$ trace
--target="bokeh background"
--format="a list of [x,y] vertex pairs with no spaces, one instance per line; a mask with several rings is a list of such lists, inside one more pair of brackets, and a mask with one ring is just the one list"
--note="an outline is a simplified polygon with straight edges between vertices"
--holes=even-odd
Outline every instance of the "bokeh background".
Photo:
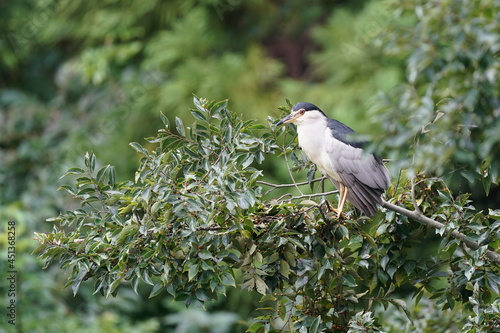
[[[285,100],[314,102],[329,115],[346,123],[361,133],[377,134],[387,129],[380,123],[380,97],[413,77],[407,68],[412,50],[401,47],[401,41],[387,37],[399,29],[411,30],[416,19],[400,15],[390,1],[360,0],[328,1],[221,0],[121,1],[18,0],[0,2],[0,207],[2,263],[5,259],[5,227],[8,220],[16,220],[17,244],[16,266],[19,273],[17,332],[243,332],[250,318],[258,316],[258,295],[233,289],[227,297],[207,306],[207,310],[185,309],[183,304],[172,303],[168,296],[147,299],[148,291],[138,294],[123,289],[116,298],[108,299],[92,295],[92,286],[83,284],[75,297],[64,287],[67,277],[54,265],[42,270],[42,263],[31,253],[37,245],[32,233],[51,231],[51,226],[45,219],[75,207],[75,202],[57,187],[65,184],[59,178],[67,168],[82,165],[85,152],[94,151],[101,164],[114,164],[118,180],[132,179],[140,159],[128,143],[136,141],[148,147],[143,138],[153,136],[161,126],[160,111],[172,120],[177,116],[190,123],[193,94],[212,100],[230,98],[229,109],[265,124],[267,116],[278,118],[282,113],[277,107],[286,104]],[[488,197],[463,177],[451,184],[456,191],[474,191],[479,206],[488,207],[499,202],[498,187],[492,186]],[[269,161],[262,166],[267,178],[277,183],[291,182],[283,163]],[[484,1],[491,8],[499,8],[491,1]]]

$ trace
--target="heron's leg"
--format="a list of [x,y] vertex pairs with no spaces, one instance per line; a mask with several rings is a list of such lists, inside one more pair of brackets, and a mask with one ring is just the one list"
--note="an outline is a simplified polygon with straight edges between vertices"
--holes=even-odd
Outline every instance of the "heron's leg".
[[343,207],[345,203],[347,196],[348,192],[348,188],[347,188],[341,183],[339,183],[339,201],[337,211],[336,209],[337,214],[337,218],[340,218],[342,213]]

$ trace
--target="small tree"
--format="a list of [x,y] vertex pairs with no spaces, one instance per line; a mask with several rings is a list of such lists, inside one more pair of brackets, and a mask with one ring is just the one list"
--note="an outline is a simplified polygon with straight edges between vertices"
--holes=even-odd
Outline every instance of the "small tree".
[[[49,220],[55,225],[52,233],[36,235],[41,244],[36,251],[47,265],[56,260],[71,274],[68,282],[75,294],[83,281],[94,280],[94,290],[105,296],[115,295],[121,287],[137,289],[140,283],[151,285],[151,298],[166,290],[176,301],[197,306],[226,293],[227,288],[245,288],[262,294],[262,315],[248,328],[248,332],[330,332],[335,331],[366,332],[391,328],[399,310],[409,318],[401,326],[425,327],[434,318],[420,317],[417,306],[407,307],[406,302],[411,299],[412,304],[429,304],[442,310],[438,330],[485,332],[499,325],[500,305],[499,288],[500,282],[499,255],[488,248],[497,249],[500,243],[500,210],[491,210],[487,215],[475,210],[465,194],[455,197],[440,179],[419,176],[412,180],[400,178],[388,192],[389,201],[373,220],[359,217],[354,210],[348,211],[346,219],[335,219],[322,203],[327,193],[273,196],[274,189],[319,184],[323,179],[314,179],[314,169],[297,151],[293,128],[275,128],[275,120],[270,117],[268,126],[245,121],[227,109],[227,101],[215,102],[195,98],[192,114],[197,120],[186,128],[179,118],[175,119],[175,133],[165,116],[160,116],[165,126],[156,137],[146,139],[157,147],[149,151],[137,143],[130,143],[143,156],[134,180],[117,182],[113,166],[96,167],[96,156],[89,152],[85,157],[85,168],[71,168],[64,176],[77,175],[74,185],[61,187],[81,202],[82,207]],[[256,167],[269,156],[282,154],[294,160],[292,169],[308,169],[308,181],[301,184],[272,184],[259,180],[263,172]],[[427,231],[437,226],[441,240],[436,248],[420,253]],[[383,309],[395,308],[391,321],[384,319]]]

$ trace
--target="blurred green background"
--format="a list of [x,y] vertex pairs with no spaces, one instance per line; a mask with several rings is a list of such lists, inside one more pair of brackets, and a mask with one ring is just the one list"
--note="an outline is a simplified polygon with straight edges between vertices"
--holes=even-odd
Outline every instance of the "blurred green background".
[[[68,167],[81,165],[86,151],[94,151],[101,164],[114,164],[119,180],[132,179],[140,158],[127,143],[136,141],[147,146],[143,138],[153,136],[161,126],[160,111],[172,119],[176,116],[192,121],[188,110],[192,105],[193,94],[212,100],[230,98],[230,108],[248,119],[255,118],[265,124],[267,116],[280,117],[277,106],[286,104],[285,97],[293,102],[308,101],[320,106],[327,114],[348,124],[360,133],[377,133],[383,129],[369,114],[378,92],[387,92],[405,80],[405,57],[410,51],[383,53],[377,42],[378,35],[393,25],[411,26],[412,22],[396,16],[385,1],[337,1],[319,0],[309,1],[224,0],[120,1],[19,0],[0,2],[0,208],[2,261],[5,260],[5,225],[8,220],[16,220],[17,244],[16,267],[19,273],[17,331],[22,332],[244,332],[248,319],[258,315],[258,297],[248,292],[232,291],[228,297],[208,306],[207,312],[172,303],[167,296],[147,300],[148,290],[139,295],[125,290],[112,300],[91,295],[92,286],[83,284],[77,297],[63,287],[67,279],[56,266],[43,270],[39,261],[29,253],[37,246],[32,232],[48,232],[52,227],[44,220],[76,205],[68,196],[56,189],[64,183],[59,178]],[[265,162],[264,171],[267,177],[277,183],[291,182],[285,166],[277,161]],[[7,294],[2,288],[1,299]]]

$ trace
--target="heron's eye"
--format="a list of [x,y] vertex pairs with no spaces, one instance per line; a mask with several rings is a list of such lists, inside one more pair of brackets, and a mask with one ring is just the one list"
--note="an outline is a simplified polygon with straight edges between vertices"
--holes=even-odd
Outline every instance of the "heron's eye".
[[299,111],[300,115],[302,115],[306,112],[304,111],[306,110],[302,109]]

